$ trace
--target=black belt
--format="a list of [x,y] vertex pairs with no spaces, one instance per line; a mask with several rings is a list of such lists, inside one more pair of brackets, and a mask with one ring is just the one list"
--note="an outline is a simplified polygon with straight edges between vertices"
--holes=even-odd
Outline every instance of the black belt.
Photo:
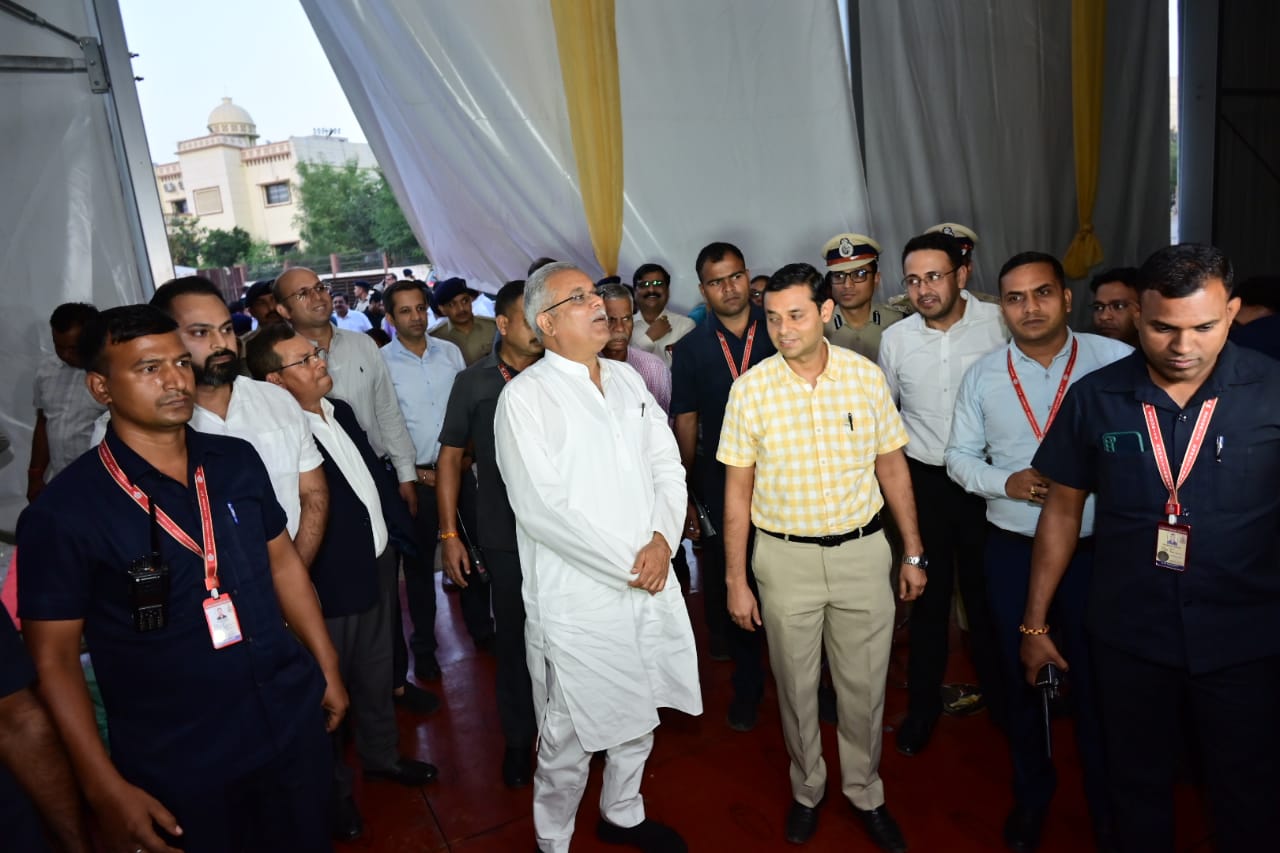
[[426,471],[432,471],[436,470],[436,463],[429,463],[427,464],[416,464],[415,466],[417,470]]
[[[1030,546],[1034,545],[1034,538],[1013,532],[993,524],[989,524],[989,530],[994,535]],[[1076,551],[1091,552],[1094,548],[1094,539],[1092,535],[1078,539]]]
[[803,544],[812,544],[824,547],[836,547],[848,541],[865,537],[878,532],[882,529],[882,521],[878,514],[865,525],[857,529],[845,533],[822,536],[806,536],[778,533],[758,528],[759,532],[789,542]]

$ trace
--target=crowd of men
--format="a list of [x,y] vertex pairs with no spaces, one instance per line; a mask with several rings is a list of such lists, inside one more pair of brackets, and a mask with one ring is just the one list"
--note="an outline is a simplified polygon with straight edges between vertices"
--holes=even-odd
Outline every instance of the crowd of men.
[[[0,759],[30,799],[7,796],[6,836],[34,849],[149,851],[324,850],[363,834],[353,775],[415,787],[435,781],[438,768],[404,753],[395,716],[439,709],[436,623],[435,559],[460,595],[465,627],[477,648],[494,654],[504,785],[531,786],[537,849],[568,852],[593,753],[606,753],[597,834],[602,842],[658,852],[687,850],[679,831],[647,816],[640,787],[662,708],[702,713],[697,651],[679,576],[683,539],[696,542],[710,658],[733,661],[727,727],[753,731],[764,694],[766,645],[790,765],[784,840],[802,845],[816,833],[828,781],[818,720],[835,716],[842,792],[877,848],[907,850],[879,773],[889,656],[899,602],[909,603],[908,710],[894,743],[905,757],[923,753],[950,698],[943,693],[954,599],[960,600],[977,687],[962,703],[987,710],[1007,740],[1012,794],[1003,837],[1011,851],[1036,850],[1057,783],[1040,700],[1068,688],[1091,830],[1075,840],[1104,852],[1174,849],[1173,785],[1188,741],[1206,787],[1216,850],[1257,852],[1275,842],[1280,785],[1280,651],[1266,614],[1279,615],[1280,362],[1274,361],[1277,281],[1235,282],[1229,260],[1214,248],[1179,244],[1091,281],[1093,334],[1069,328],[1074,295],[1056,257],[1028,251],[1007,259],[988,299],[973,288],[976,233],[947,222],[908,240],[900,256],[905,303],[884,302],[878,241],[848,232],[826,242],[820,266],[797,262],[754,279],[738,246],[714,241],[693,262],[705,316],[698,321],[669,309],[671,274],[657,262],[637,268],[630,287],[544,257],[495,294],[492,319],[475,313],[478,292],[456,277],[431,287],[408,276],[341,294],[303,267],[249,287],[242,304],[254,322],[240,332],[219,288],[198,276],[165,282],[146,306],[61,305],[49,319],[55,354],[37,373],[27,509],[18,521],[19,607],[26,649],[0,618]],[[81,659],[86,643],[106,718],[104,743]]]

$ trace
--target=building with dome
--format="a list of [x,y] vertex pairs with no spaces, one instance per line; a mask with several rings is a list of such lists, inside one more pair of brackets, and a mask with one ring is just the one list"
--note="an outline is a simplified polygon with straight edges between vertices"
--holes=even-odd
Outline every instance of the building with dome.
[[228,230],[239,225],[256,241],[266,242],[282,253],[297,248],[300,238],[294,220],[298,212],[296,203],[297,163],[305,161],[341,165],[354,159],[363,168],[377,168],[370,146],[335,135],[313,135],[260,143],[255,123],[248,111],[226,97],[208,114],[207,134],[178,142],[177,161],[153,166],[166,221],[172,223],[176,217],[196,216],[203,228]]

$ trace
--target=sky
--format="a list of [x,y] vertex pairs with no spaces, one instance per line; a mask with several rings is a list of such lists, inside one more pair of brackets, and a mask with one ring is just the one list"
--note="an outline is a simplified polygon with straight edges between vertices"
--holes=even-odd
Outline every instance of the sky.
[[299,3],[294,0],[224,0],[176,3],[171,0],[119,0],[128,46],[138,57],[133,60],[134,75],[145,78],[136,84],[152,159],[156,164],[175,160],[178,141],[205,135],[208,113],[227,96],[253,116],[262,142],[308,135],[316,128],[340,127],[340,134],[354,141],[367,141]]

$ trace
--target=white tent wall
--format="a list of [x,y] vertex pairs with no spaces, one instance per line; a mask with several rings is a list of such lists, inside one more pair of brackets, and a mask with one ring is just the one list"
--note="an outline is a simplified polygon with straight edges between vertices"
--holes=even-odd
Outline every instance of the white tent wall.
[[[0,458],[0,530],[12,531],[26,500],[26,471],[33,425],[32,378],[41,359],[53,355],[47,319],[55,306],[66,301],[86,301],[103,308],[137,301],[150,291],[154,276],[171,275],[168,252],[119,14],[114,0],[102,0],[97,9],[91,0],[40,0],[25,5],[39,16],[73,35],[96,37],[102,44],[113,88],[110,94],[93,94],[86,72],[48,73],[14,68],[0,73],[0,138],[5,139],[5,156],[0,159],[0,187],[4,187],[5,203],[0,209],[0,279],[6,291],[4,312],[0,312],[0,426],[13,443]],[[10,68],[25,56],[83,60],[78,45],[48,31],[0,13],[0,54]]]
[[[718,238],[739,242],[752,265],[764,272],[793,259],[819,260],[821,244],[834,232],[866,226],[866,201],[836,5],[832,0],[698,0],[620,0],[616,16],[625,164],[624,232],[618,267],[623,276],[645,261],[662,261],[674,275],[673,303],[686,308],[698,301],[692,264],[700,246]],[[462,275],[487,288],[524,275],[530,259],[547,254],[598,271],[583,214],[549,4],[475,0],[392,0],[371,4],[350,0],[301,0],[369,141],[440,275]]]
[[[890,292],[900,292],[900,252],[907,239],[937,222],[956,221],[973,227],[981,239],[975,252],[977,289],[995,293],[999,267],[1019,251],[1040,250],[1062,257],[1077,228],[1071,97],[1071,3],[1054,0],[902,0],[890,3],[865,0],[859,4],[868,183],[874,232],[886,251],[885,270]],[[1105,254],[1101,268],[1136,263],[1169,240],[1169,193],[1167,0],[1130,0],[1108,4],[1105,62],[1102,150],[1094,224]],[[1076,298],[1076,319],[1086,323],[1086,298]]]

